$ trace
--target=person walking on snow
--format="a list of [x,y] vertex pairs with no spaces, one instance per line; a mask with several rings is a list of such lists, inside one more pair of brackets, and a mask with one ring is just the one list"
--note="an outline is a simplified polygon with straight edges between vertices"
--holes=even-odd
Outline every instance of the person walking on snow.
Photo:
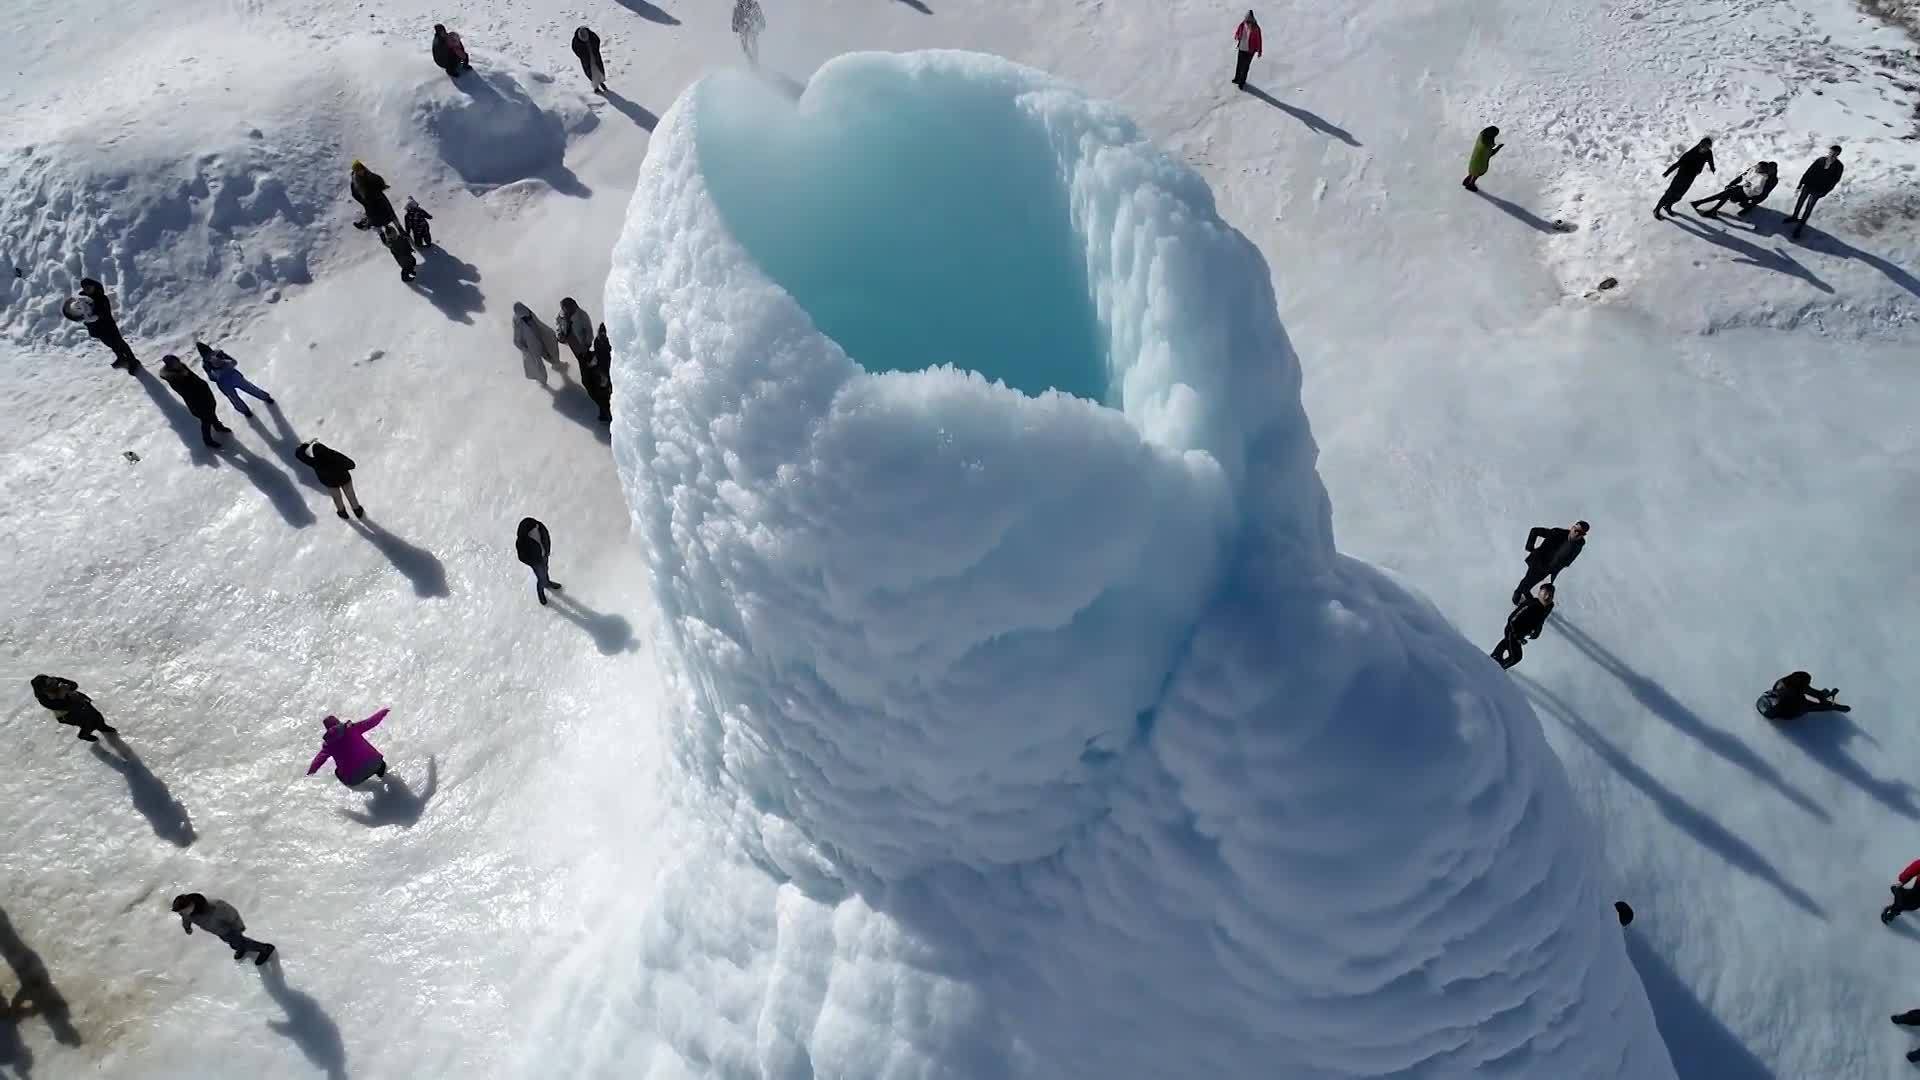
[[87,695],[79,691],[76,683],[71,680],[39,673],[30,680],[30,685],[39,704],[53,713],[58,724],[78,727],[77,738],[84,741],[98,742],[95,732],[117,734],[117,729],[108,724]]
[[1672,212],[1673,208],[1685,195],[1703,168],[1717,173],[1712,153],[1712,139],[1704,136],[1694,147],[1687,151],[1661,174],[1672,177],[1668,187],[1657,204],[1654,213],[1656,219],[1662,218],[1663,214]]
[[218,450],[223,445],[213,437],[215,432],[230,433],[230,429],[219,420],[217,414],[217,402],[211,388],[175,354],[163,355],[160,371],[163,378],[187,407],[190,413],[200,423],[204,445]]
[[376,230],[396,222],[395,212],[386,193],[388,185],[384,178],[373,172],[359,160],[354,160],[350,169],[350,196],[363,208],[362,218],[354,223],[357,228]]
[[272,944],[244,937],[245,925],[236,909],[222,900],[210,899],[199,893],[175,895],[170,909],[180,917],[184,932],[190,936],[196,926],[212,934],[234,950],[234,961],[243,960],[249,952],[256,953],[255,964],[259,966],[266,964],[276,949]]
[[465,71],[472,70],[466,49],[458,33],[448,31],[443,24],[435,24],[431,51],[434,62],[452,78],[456,78]]
[[744,52],[751,63],[757,66],[757,38],[766,25],[764,13],[758,0],[736,0],[731,17],[731,29],[739,38]]
[[563,298],[555,327],[559,340],[567,345],[577,360],[584,366],[590,360],[594,338],[594,325],[591,319],[577,304],[572,297]]
[[536,519],[528,517],[521,520],[516,532],[516,552],[518,560],[529,567],[534,573],[537,599],[542,606],[548,605],[547,590],[565,591],[560,583],[550,581],[548,568],[551,552],[550,536],[545,525]]
[[1795,719],[1808,713],[1829,711],[1850,712],[1850,707],[1833,701],[1839,689],[1817,689],[1813,687],[1811,675],[1804,671],[1795,671],[1777,680],[1769,691],[1756,702],[1756,709],[1768,719],[1777,720]]
[[1477,180],[1489,171],[1492,157],[1505,145],[1497,142],[1499,131],[1498,126],[1488,126],[1480,131],[1470,155],[1469,167],[1462,186],[1468,190],[1477,192]]
[[1901,871],[1894,884],[1890,886],[1892,901],[1880,914],[1881,923],[1890,925],[1900,914],[1920,909],[1920,860],[1916,860]]
[[141,365],[122,335],[113,316],[111,303],[102,284],[93,278],[82,278],[78,288],[78,295],[64,302],[60,311],[65,319],[81,323],[89,336],[105,345],[113,352],[115,359],[110,366],[133,373],[140,369]]
[[412,282],[417,276],[417,263],[413,248],[401,231],[399,226],[390,224],[380,229],[380,238],[395,260],[400,270],[400,277],[403,282]]
[[413,197],[409,196],[405,205],[403,219],[406,235],[414,246],[422,252],[433,245],[429,223],[432,219],[432,215],[423,209]]
[[1240,89],[1245,89],[1252,60],[1262,53],[1261,29],[1252,10],[1248,10],[1245,16],[1235,29],[1234,36],[1237,51],[1236,66],[1233,84]]
[[1503,639],[1490,654],[1503,670],[1512,668],[1523,659],[1523,641],[1538,639],[1554,607],[1554,587],[1550,584],[1541,584],[1534,595],[1529,596],[1511,612],[1507,620]]
[[1829,147],[1826,155],[1816,160],[1803,174],[1798,185],[1798,195],[1791,219],[1795,224],[1792,237],[1798,240],[1817,202],[1831,192],[1841,179],[1844,167],[1840,160],[1841,146],[1835,145]]
[[513,343],[522,355],[524,372],[527,378],[546,383],[546,374],[542,363],[554,363],[557,359],[557,344],[554,338],[525,304],[516,302],[514,306]]
[[[1899,1014],[1894,1014],[1891,1018],[1894,1024],[1904,1026],[1920,1026],[1920,1008]],[[1907,1052],[1906,1059],[1911,1063],[1920,1063],[1920,1047]]]
[[295,459],[313,470],[318,481],[328,489],[340,518],[347,519],[350,504],[354,515],[365,518],[364,508],[359,504],[350,473],[357,466],[351,458],[314,439],[296,448]]
[[1717,194],[1691,203],[1695,211],[1706,217],[1716,217],[1719,210],[1728,200],[1739,204],[1738,214],[1744,216],[1763,203],[1778,184],[1778,168],[1774,161],[1762,161],[1748,170]]
[[1520,606],[1535,585],[1543,581],[1556,580],[1558,573],[1570,565],[1581,554],[1589,528],[1587,521],[1579,520],[1567,528],[1534,527],[1530,531],[1525,544],[1527,571],[1512,593],[1512,604]]
[[330,759],[334,762],[336,777],[343,786],[354,787],[374,777],[384,777],[387,769],[384,759],[365,737],[365,733],[378,726],[389,713],[389,708],[382,708],[366,719],[350,724],[344,723],[331,714],[323,719],[324,731],[321,747],[305,774],[312,775]]
[[588,395],[598,408],[598,418],[604,424],[610,423],[612,418],[610,410],[611,393],[610,368],[612,358],[610,341],[607,335],[605,324],[599,324],[593,344],[592,363],[582,368],[582,383]]
[[578,59],[595,92],[604,94],[606,81],[604,61],[601,54],[599,36],[584,24],[575,30],[571,43],[571,49]]
[[272,396],[246,378],[237,367],[237,362],[223,350],[213,348],[205,343],[196,341],[195,346],[199,354],[202,368],[209,380],[223,392],[233,406],[243,417],[252,418],[254,413],[239,397],[242,392],[270,405],[276,401]]

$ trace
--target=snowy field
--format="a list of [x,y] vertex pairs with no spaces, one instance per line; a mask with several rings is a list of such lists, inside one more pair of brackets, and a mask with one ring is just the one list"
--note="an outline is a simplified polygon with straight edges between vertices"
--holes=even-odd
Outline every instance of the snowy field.
[[[767,0],[762,87],[697,79],[742,64],[722,0],[427,6],[14,0],[0,22],[18,49],[0,94],[0,255],[13,265],[0,324],[0,525],[16,540],[0,629],[9,769],[0,776],[0,992],[38,980],[35,1005],[0,1017],[0,1075],[156,1077],[1240,1075],[1250,1046],[1287,1076],[1663,1076],[1646,1007],[1681,1078],[1901,1077],[1912,1040],[1886,1014],[1919,1006],[1920,930],[1877,922],[1891,875],[1915,856],[1920,746],[1899,727],[1920,686],[1898,633],[1915,623],[1920,306],[1920,64],[1912,41],[1839,0],[1331,5],[1260,8],[1267,48],[1244,95],[1228,86],[1237,9],[1175,4]],[[940,47],[999,53],[1113,101],[1153,144],[1193,168],[1263,261],[1188,261],[1210,219],[1196,210],[1131,307],[1169,365],[1256,334],[1275,361],[1178,400],[1145,363],[1108,410],[926,374],[876,380],[863,408],[818,427],[812,474],[784,475],[791,421],[840,384],[790,382],[757,413],[726,383],[660,383],[651,354],[732,358],[774,301],[725,308],[690,346],[647,314],[756,286],[695,235],[702,186],[744,244],[815,314],[864,306],[798,275],[823,264],[750,210],[779,131],[735,140],[743,186],[648,159],[651,136],[684,155],[701,94],[731,85],[779,101],[842,52]],[[56,310],[82,274],[103,280],[143,361],[210,339],[279,399],[214,452],[160,380],[125,376]],[[1529,525],[1594,522],[1550,628],[1508,680],[1443,628],[1494,644]],[[527,371],[510,338],[516,300],[548,319],[573,295],[619,342],[614,431],[599,426],[572,364]],[[1752,219],[1652,221],[1664,165],[1706,133],[1720,162],[1693,198],[1767,157],[1784,183]],[[432,211],[438,241],[412,289],[351,218],[345,166],[359,157]],[[398,777],[375,795],[302,774],[328,712],[354,720],[390,705],[378,742]],[[281,958],[258,973],[177,928],[166,901],[189,889],[230,900]],[[75,678],[124,734],[125,756],[76,743],[27,692],[39,671]],[[1797,666],[1854,706],[1780,730],[1753,715],[1754,695]],[[1280,601],[1207,606],[1218,585],[1341,596],[1364,629],[1314,638]],[[366,522],[342,522],[291,452],[316,436],[354,456]],[[1802,168],[1837,140],[1849,172],[1797,243],[1778,227]],[[1015,332],[1051,356],[1085,327],[1037,326],[986,306],[943,327],[959,350]],[[526,514],[549,524],[566,599],[537,607],[511,535]],[[937,421],[984,477],[975,488],[909,456],[908,417]],[[591,95],[566,43],[581,22],[602,35],[614,93]],[[941,650],[1018,633],[1042,650],[973,672]],[[1458,186],[1474,131],[1496,122],[1507,145],[1476,197]],[[452,84],[426,55],[434,21],[462,32],[477,70]],[[677,416],[745,440],[648,456]],[[1420,671],[1407,685],[1316,702],[1381,661]],[[828,157],[883,200],[951,176],[902,177]],[[1054,281],[1025,259],[995,283],[1007,305]],[[1171,707],[1220,719],[1217,743],[1175,739]],[[1161,845],[1146,820],[1186,820],[1213,845]],[[1138,164],[1141,187],[1199,201],[1179,173]],[[981,561],[929,566],[926,552],[972,537]],[[1053,633],[1075,610],[1101,613],[1092,637]],[[1517,897],[1464,888],[1518,877],[1543,875]],[[797,170],[780,193],[826,216]],[[1078,148],[1116,146],[1115,128],[1089,122]],[[1012,156],[978,188],[1025,183]],[[1620,896],[1640,914],[1623,933],[1606,905]],[[859,102],[838,77],[808,99]]]

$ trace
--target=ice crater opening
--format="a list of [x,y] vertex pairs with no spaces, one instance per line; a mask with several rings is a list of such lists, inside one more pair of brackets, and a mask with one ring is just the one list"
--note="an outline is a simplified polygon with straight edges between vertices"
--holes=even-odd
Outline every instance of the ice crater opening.
[[912,372],[950,363],[1035,397],[1050,389],[1111,405],[1105,342],[1089,292],[1085,246],[1073,227],[1066,183],[1044,128],[992,80],[967,80],[892,69],[868,69],[835,81],[810,85],[796,105],[757,79],[716,79],[697,103],[696,150],[711,196],[728,228],[763,272],[789,294],[822,332],[868,372]]

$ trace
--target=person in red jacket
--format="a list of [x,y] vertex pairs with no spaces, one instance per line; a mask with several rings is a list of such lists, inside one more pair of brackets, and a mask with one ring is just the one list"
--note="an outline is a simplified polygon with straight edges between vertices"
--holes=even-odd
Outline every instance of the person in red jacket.
[[1236,29],[1234,36],[1238,52],[1235,76],[1233,82],[1238,88],[1245,89],[1252,59],[1262,53],[1261,30],[1253,11],[1249,10],[1243,20]]
[[1904,912],[1920,910],[1920,879],[1920,860],[1914,860],[1898,876],[1897,883],[1890,886],[1893,902],[1881,911],[1881,922],[1890,925],[1893,920]]

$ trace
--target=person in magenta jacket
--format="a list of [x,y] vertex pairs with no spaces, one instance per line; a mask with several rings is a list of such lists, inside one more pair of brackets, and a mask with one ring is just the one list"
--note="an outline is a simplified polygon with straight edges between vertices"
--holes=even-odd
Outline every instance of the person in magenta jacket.
[[375,776],[385,776],[386,764],[380,753],[364,738],[364,733],[379,725],[390,710],[383,708],[367,718],[353,724],[344,724],[335,716],[329,715],[324,719],[325,732],[320,750],[308,768],[307,774],[312,776],[330,757],[334,762],[336,776],[343,785],[353,787]]

